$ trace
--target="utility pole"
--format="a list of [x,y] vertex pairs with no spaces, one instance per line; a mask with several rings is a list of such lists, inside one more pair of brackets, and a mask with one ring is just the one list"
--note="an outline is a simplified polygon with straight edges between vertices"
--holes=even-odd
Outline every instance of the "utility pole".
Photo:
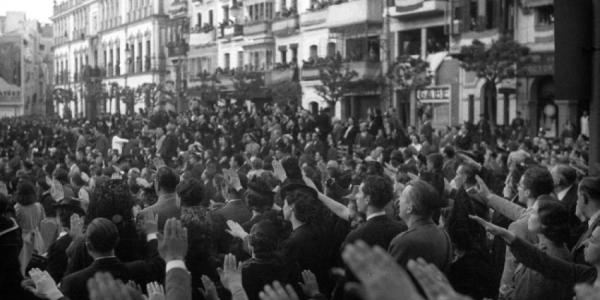
[[387,75],[390,69],[391,65],[391,50],[392,44],[390,35],[391,35],[389,5],[389,0],[383,0],[383,10],[384,18],[382,34],[382,38],[381,38],[383,49],[382,72],[384,83],[382,89],[384,108],[385,111],[392,107],[395,107],[394,98],[394,92],[393,82]]
[[594,130],[600,127],[600,0],[593,0],[593,13],[592,22],[594,30],[593,35],[593,46],[592,63],[593,67],[592,80],[592,95],[590,103],[590,128],[594,133],[590,134],[590,148],[589,163],[591,175],[597,176],[600,175],[600,134]]

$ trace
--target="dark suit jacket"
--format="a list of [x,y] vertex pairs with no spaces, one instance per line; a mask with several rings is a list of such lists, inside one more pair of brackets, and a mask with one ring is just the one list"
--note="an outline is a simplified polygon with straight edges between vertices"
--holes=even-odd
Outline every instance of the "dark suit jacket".
[[599,226],[600,226],[600,218],[598,218],[587,229],[580,237],[579,239],[571,251],[572,256],[575,263],[584,264],[589,264],[585,261],[583,251],[584,250],[584,246],[583,242],[589,238],[590,238],[592,234],[594,229]]
[[52,277],[56,282],[60,282],[67,268],[68,262],[68,257],[66,251],[73,239],[67,234],[59,238],[53,243],[52,243],[48,249],[47,264],[46,269]]
[[405,267],[407,262],[411,259],[416,259],[420,257],[426,261],[435,265],[443,272],[447,272],[453,257],[452,247],[450,239],[446,232],[439,228],[430,220],[424,220],[419,222],[413,227],[395,237],[390,244],[389,252],[396,260],[400,266]]
[[114,257],[102,258],[96,260],[88,267],[64,277],[61,283],[61,290],[65,296],[71,299],[85,300],[89,299],[87,287],[87,281],[98,272],[108,272],[116,279],[120,279],[124,282],[132,280],[141,285],[144,285],[151,281],[157,281],[161,282],[164,276],[165,262],[159,257],[157,249],[157,240],[151,240],[147,246],[147,261],[142,260],[126,263],[121,262],[118,258]]
[[578,197],[577,192],[577,185],[572,185],[569,189],[565,196],[559,200],[566,205],[569,213],[569,218],[570,238],[568,242],[568,247],[572,247],[576,244],[580,237],[587,229],[585,224],[581,222],[575,214],[576,205]]
[[222,216],[226,220],[231,220],[236,222],[240,224],[243,224],[247,222],[251,219],[252,214],[250,210],[243,200],[231,200],[225,204],[225,206],[215,211],[215,214]]
[[342,247],[342,251],[345,246],[358,240],[362,240],[369,245],[372,246],[378,245],[384,249],[388,249],[391,241],[399,234],[407,230],[407,228],[405,224],[393,221],[386,215],[380,215],[382,216],[377,216],[370,219],[349,233],[344,241]]
[[249,300],[259,300],[259,294],[264,288],[266,284],[271,284],[276,280],[284,284],[289,284],[296,285],[300,278],[297,269],[288,267],[284,262],[274,255],[266,255],[263,257],[252,258],[245,261],[242,266],[242,279],[243,287],[247,294]]

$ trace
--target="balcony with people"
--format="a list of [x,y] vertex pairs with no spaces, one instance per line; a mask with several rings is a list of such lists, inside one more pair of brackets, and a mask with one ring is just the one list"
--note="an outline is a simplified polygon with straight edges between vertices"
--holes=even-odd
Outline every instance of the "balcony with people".
[[287,36],[296,32],[299,28],[299,16],[295,7],[289,8],[284,8],[276,13],[272,25],[272,31],[274,35],[279,36]]
[[196,46],[210,44],[216,42],[216,36],[217,31],[215,27],[208,23],[204,23],[202,26],[199,24],[191,28],[190,33],[190,45]]

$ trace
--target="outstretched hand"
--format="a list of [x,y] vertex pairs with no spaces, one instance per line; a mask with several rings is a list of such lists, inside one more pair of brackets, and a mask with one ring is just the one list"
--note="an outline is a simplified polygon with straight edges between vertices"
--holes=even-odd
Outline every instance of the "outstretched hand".
[[320,293],[318,283],[315,274],[313,273],[309,270],[304,270],[301,274],[303,280],[304,281],[299,283],[304,293],[307,297],[312,298],[316,295]]
[[165,262],[176,260],[183,260],[187,254],[188,244],[187,228],[183,227],[181,222],[174,218],[170,218],[165,223],[163,235],[159,235],[158,248],[159,253]]
[[415,260],[410,260],[407,264],[408,269],[424,291],[428,299],[466,300],[470,299],[469,298],[459,294],[453,289],[450,283],[443,273],[434,265],[427,262],[421,258]]
[[244,239],[248,236],[248,233],[244,230],[240,224],[234,221],[230,220],[229,219],[226,223],[229,229],[226,229],[226,232],[230,234],[231,236],[239,238],[243,240]]
[[218,268],[217,271],[219,275],[222,284],[226,288],[233,293],[241,288],[243,290],[242,284],[241,265],[237,263],[236,257],[232,254],[227,254],[224,259],[223,268]]
[[294,290],[289,284],[284,287],[276,280],[272,285],[266,285],[263,291],[259,293],[260,300],[299,300],[298,296]]
[[513,233],[499,226],[498,226],[486,221],[479,217],[474,215],[469,215],[469,219],[473,220],[483,226],[486,231],[493,235],[498,236],[502,238],[508,243],[512,243],[512,242],[516,237]]
[[287,178],[286,172],[284,168],[279,160],[273,159],[272,163],[273,171],[275,175],[279,180],[280,182],[284,182]]
[[120,281],[121,280],[115,280],[110,273],[102,273],[98,272],[91,278],[87,282],[90,300],[140,300],[144,299],[141,293]]

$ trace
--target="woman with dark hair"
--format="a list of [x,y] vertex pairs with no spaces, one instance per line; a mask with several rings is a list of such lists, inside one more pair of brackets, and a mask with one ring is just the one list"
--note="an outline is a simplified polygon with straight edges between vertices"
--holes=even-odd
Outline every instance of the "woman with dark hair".
[[[132,210],[134,203],[127,185],[119,180],[110,180],[97,185],[90,196],[90,202],[85,220],[86,224],[96,218],[105,218],[112,221],[119,230],[119,242],[115,249],[115,254],[122,262],[128,262],[136,260],[142,257],[142,248],[144,244],[139,242],[139,240]],[[86,267],[92,262],[92,258],[87,253],[84,240],[80,239],[73,242],[68,253],[70,257],[69,264],[65,275],[82,269]]]
[[34,253],[41,254],[45,252],[44,242],[40,230],[40,225],[45,216],[43,207],[38,201],[36,190],[34,185],[28,181],[22,181],[17,185],[17,189],[14,195],[16,220],[22,231],[23,245],[19,259],[21,266],[21,272],[24,276],[27,267]]
[[[563,203],[560,202],[551,196],[544,195],[539,197],[533,206],[528,221],[528,230],[538,235],[538,242],[537,247],[550,256],[566,261],[572,261],[570,253],[566,246],[568,240],[570,235],[568,219],[569,213]],[[572,299],[572,287],[567,284],[557,281],[548,279],[541,274],[533,270],[522,265],[519,265],[516,270],[514,279],[515,285],[512,294],[514,300],[527,299],[554,299],[558,300],[567,299]]]
[[263,220],[253,225],[248,237],[248,247],[251,253],[252,257],[242,264],[242,280],[243,286],[250,300],[255,300],[259,299],[259,292],[263,289],[265,285],[277,280],[284,284],[295,284],[298,280],[298,271],[297,267],[286,265],[282,258],[277,253],[278,245],[280,240],[281,232],[281,225],[271,220]]

